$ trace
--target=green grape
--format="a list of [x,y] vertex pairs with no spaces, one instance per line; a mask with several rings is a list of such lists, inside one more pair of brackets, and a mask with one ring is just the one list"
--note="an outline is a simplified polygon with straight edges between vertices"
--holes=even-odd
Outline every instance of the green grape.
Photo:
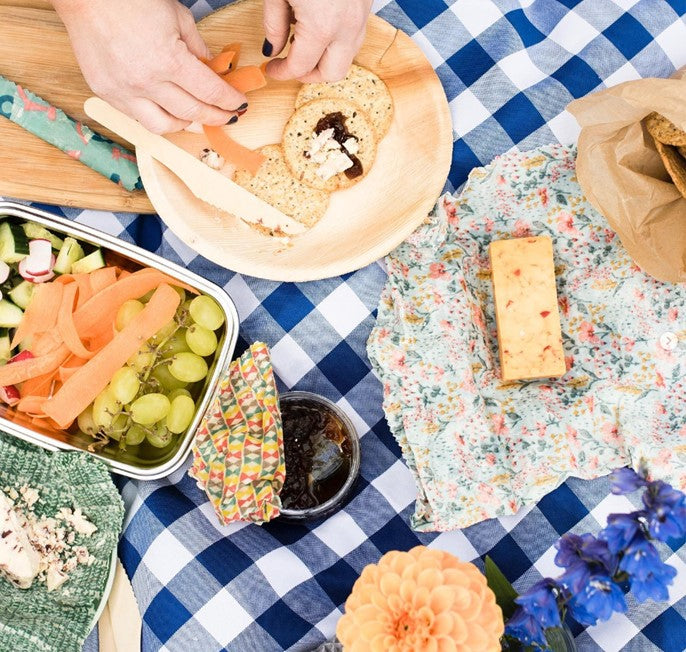
[[135,354],[128,360],[127,364],[135,370],[136,372],[141,373],[145,371],[154,363],[155,355],[150,351],[148,346],[146,344],[139,352]]
[[157,381],[165,391],[172,391],[176,389],[184,388],[187,384],[187,382],[175,378],[170,372],[170,364],[166,364],[155,367],[151,375],[151,377]]
[[131,417],[135,423],[143,425],[151,425],[165,418],[169,411],[170,405],[169,399],[163,394],[157,393],[149,393],[138,398],[130,405],[129,410]]
[[78,427],[81,431],[91,436],[98,432],[99,428],[95,423],[93,417],[93,406],[91,403],[77,418]]
[[172,433],[163,425],[154,428],[153,430],[146,433],[147,441],[153,446],[159,448],[164,448],[172,441]]
[[138,445],[142,443],[146,436],[146,431],[141,425],[134,424],[126,430],[125,440],[126,444],[130,446],[134,446]]
[[176,434],[185,431],[191,422],[195,412],[195,404],[192,398],[188,396],[180,395],[171,400],[169,412],[166,419],[166,425],[169,431]]
[[173,319],[164,326],[151,338],[153,342],[157,344],[170,337],[177,330],[178,326],[176,322]]
[[134,399],[140,387],[140,381],[137,373],[132,367],[124,366],[114,374],[110,382],[110,386],[109,390],[114,397],[123,405],[128,403]]
[[203,327],[198,324],[193,324],[185,331],[185,339],[191,351],[196,354],[204,357],[213,354],[217,347],[217,339],[216,335],[213,331]]
[[180,287],[172,285],[172,289],[176,291],[179,294],[181,303],[182,302],[184,302],[186,297],[186,293],[184,289]]
[[189,344],[187,344],[186,335],[186,329],[179,329],[165,344],[163,348],[164,357],[169,358],[180,352],[189,351]]
[[96,397],[93,403],[93,419],[95,424],[98,429],[108,429],[112,424],[114,417],[117,416],[121,409],[121,404],[117,402],[116,398],[111,394],[108,387]]
[[181,352],[174,357],[169,367],[169,371],[173,377],[185,382],[195,382],[205,378],[208,372],[208,367],[206,362],[202,357],[190,352]]
[[127,300],[122,304],[117,313],[115,321],[115,326],[118,331],[120,331],[137,315],[145,308],[144,304],[137,300]]
[[110,426],[106,431],[107,436],[114,440],[119,441],[127,428],[128,422],[128,416],[124,414],[120,414],[115,417]]
[[167,396],[171,403],[178,396],[184,396],[191,397],[191,393],[187,389],[183,388],[179,388],[168,392]]
[[221,309],[215,301],[208,296],[201,295],[196,297],[191,301],[189,309],[190,314],[193,320],[200,325],[212,331],[217,330],[224,322],[224,315]]

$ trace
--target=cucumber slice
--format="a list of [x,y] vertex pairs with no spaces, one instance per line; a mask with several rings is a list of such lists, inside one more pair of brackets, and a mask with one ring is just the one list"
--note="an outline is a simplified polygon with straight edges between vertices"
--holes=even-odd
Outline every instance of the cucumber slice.
[[5,328],[14,328],[18,326],[22,319],[23,315],[23,310],[13,303],[3,298],[0,302],[0,327]]
[[63,245],[63,240],[58,237],[40,224],[29,222],[25,222],[23,225],[23,229],[28,239],[46,239],[50,241],[53,249],[60,250]]
[[8,329],[0,328],[0,365],[10,359],[11,355],[11,349],[10,347],[11,341]]
[[13,303],[23,310],[25,310],[29,304],[33,296],[36,286],[36,284],[27,281],[23,281],[17,285],[8,293],[10,298]]
[[71,273],[75,274],[80,273],[89,273],[100,268],[105,267],[105,263],[103,255],[100,249],[98,249],[87,256],[76,261],[72,264]]
[[17,263],[29,254],[28,240],[21,226],[7,222],[3,222],[0,226],[0,260],[9,263]]
[[78,260],[84,258],[84,253],[80,244],[73,238],[67,237],[59,251],[53,270],[56,273],[63,274],[67,274],[71,272],[73,264]]

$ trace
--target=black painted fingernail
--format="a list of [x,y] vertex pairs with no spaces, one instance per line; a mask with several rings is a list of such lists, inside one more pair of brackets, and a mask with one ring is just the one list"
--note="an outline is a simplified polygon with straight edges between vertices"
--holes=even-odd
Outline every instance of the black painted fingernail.
[[268,57],[272,55],[273,50],[273,46],[269,41],[269,40],[265,38],[263,44],[262,48],[262,52],[263,56]]
[[248,107],[248,103],[246,102],[244,103],[235,110],[238,111],[243,111],[247,109]]
[[234,115],[229,120],[227,124],[229,125],[234,124],[238,121],[238,116]]
[[241,110],[236,112],[239,117],[243,115],[248,111],[246,110]]

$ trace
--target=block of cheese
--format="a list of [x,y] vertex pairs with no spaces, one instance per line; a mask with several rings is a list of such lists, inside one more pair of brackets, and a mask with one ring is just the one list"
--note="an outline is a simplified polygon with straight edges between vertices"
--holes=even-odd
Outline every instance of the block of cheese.
[[549,237],[538,236],[494,241],[490,245],[490,255],[502,381],[508,381],[562,376],[566,370],[562,340],[555,279],[552,244]]

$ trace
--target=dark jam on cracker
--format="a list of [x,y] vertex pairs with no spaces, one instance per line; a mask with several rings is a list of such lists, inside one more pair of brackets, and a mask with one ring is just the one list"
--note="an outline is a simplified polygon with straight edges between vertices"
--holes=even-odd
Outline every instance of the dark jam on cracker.
[[281,403],[286,471],[286,479],[280,495],[284,509],[301,510],[314,508],[332,498],[344,485],[350,472],[352,453],[350,441],[343,423],[335,413],[320,403],[306,398],[295,398]]
[[317,135],[326,130],[331,128],[334,130],[333,137],[342,147],[354,165],[345,170],[345,174],[349,179],[353,179],[363,174],[363,168],[360,159],[346,150],[343,145],[348,138],[356,138],[353,134],[348,131],[345,123],[347,119],[341,112],[333,112],[324,116],[318,121],[314,131]]

